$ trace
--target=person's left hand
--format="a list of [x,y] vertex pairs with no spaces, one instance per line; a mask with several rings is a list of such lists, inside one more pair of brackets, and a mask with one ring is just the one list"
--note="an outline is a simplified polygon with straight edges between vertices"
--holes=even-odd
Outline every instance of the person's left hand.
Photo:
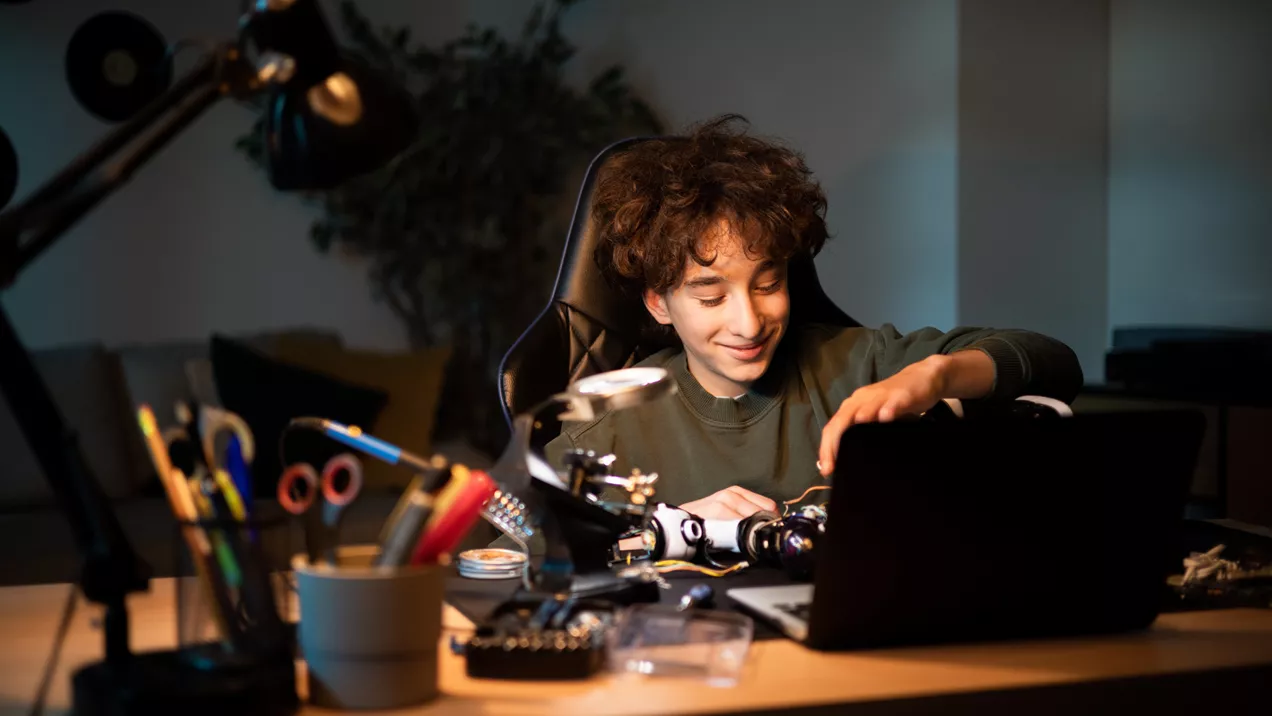
[[887,379],[858,389],[842,402],[838,410],[823,428],[819,452],[818,468],[823,476],[831,475],[842,435],[851,425],[872,422],[889,422],[900,416],[921,414],[932,408],[944,395],[948,355],[934,355],[912,364]]

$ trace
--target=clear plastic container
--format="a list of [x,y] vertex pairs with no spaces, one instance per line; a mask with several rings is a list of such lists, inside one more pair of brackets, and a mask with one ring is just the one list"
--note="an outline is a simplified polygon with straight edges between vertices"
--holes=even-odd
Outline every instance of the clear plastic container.
[[612,673],[651,676],[700,677],[713,686],[733,686],[738,682],[753,637],[753,622],[749,617],[734,612],[695,609],[681,610],[671,606],[652,604],[633,606],[622,612],[607,636],[609,668]]

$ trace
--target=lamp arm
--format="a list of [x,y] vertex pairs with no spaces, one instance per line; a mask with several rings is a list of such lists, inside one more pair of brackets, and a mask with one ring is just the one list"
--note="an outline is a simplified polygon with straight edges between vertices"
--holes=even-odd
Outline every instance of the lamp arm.
[[[14,282],[24,269],[85,215],[127,182],[135,172],[219,99],[230,92],[245,93],[257,89],[255,73],[236,45],[227,43],[219,46],[167,91],[148,105],[137,115],[110,133],[43,185],[21,204],[0,214],[0,288],[6,288]],[[97,179],[86,184],[85,179],[106,161],[144,133],[144,138]]]

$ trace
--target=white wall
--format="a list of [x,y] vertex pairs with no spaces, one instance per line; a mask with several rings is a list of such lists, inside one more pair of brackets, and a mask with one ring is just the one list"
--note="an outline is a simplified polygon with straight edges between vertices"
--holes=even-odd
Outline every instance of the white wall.
[[828,219],[833,238],[817,264],[828,294],[847,312],[866,324],[893,322],[906,331],[928,325],[953,327],[954,305],[957,42],[956,4],[947,0],[787,2],[725,0],[613,2],[592,1],[579,6],[572,31],[586,45],[579,58],[589,67],[619,61],[631,68],[632,79],[674,127],[720,113],[738,112],[750,119],[756,132],[781,137],[803,152],[829,196]]
[[969,325],[1030,328],[1063,340],[1078,354],[1087,382],[1102,382],[1106,340],[1106,208],[1108,85],[1108,0],[1073,0],[1055,3],[1022,3],[1017,0],[963,0],[960,4],[959,166],[958,183],[958,323]]
[[1272,328],[1272,3],[1262,0],[1114,0],[1112,5],[1111,130],[1108,321],[1110,327],[1144,324],[1182,324]]
[[[817,2],[619,2],[591,0],[572,11],[566,29],[580,46],[576,70],[581,77],[614,60],[629,66],[634,82],[673,128],[723,112],[744,113],[759,132],[782,137],[804,152],[828,190],[833,241],[818,264],[829,294],[852,315],[867,323],[891,321],[906,329],[954,322],[956,62],[955,4],[944,0]],[[34,347],[87,340],[120,342],[203,337],[211,331],[255,330],[303,323],[339,329],[351,343],[390,349],[404,345],[404,333],[386,307],[372,303],[362,268],[312,250],[306,232],[311,213],[295,199],[271,192],[263,176],[230,149],[234,138],[250,123],[247,111],[227,104],[212,111],[43,257],[3,299],[24,338]],[[0,8],[0,121],[19,151],[22,168],[18,199],[109,129],[80,108],[67,90],[62,63],[65,44],[78,24],[95,12],[111,8],[135,11],[152,21],[170,40],[188,36],[227,37],[233,30],[238,1],[61,0]],[[418,38],[434,42],[455,36],[470,19],[516,31],[529,3],[513,0],[410,3],[399,0],[364,0],[360,4],[377,23],[412,22]]]

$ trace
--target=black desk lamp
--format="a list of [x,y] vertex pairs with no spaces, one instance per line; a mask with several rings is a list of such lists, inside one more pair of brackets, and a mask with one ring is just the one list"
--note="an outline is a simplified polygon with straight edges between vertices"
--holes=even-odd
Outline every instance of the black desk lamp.
[[[282,190],[326,188],[383,164],[408,145],[417,124],[411,99],[405,92],[340,54],[316,0],[258,0],[242,20],[238,41],[220,44],[164,94],[96,144],[19,205],[0,214],[0,288],[12,285],[23,269],[216,101],[228,96],[243,98],[269,91],[264,142],[271,184]],[[79,670],[72,681],[76,713],[226,713],[233,703],[238,714],[263,711],[263,704],[219,699],[216,685],[200,695],[192,683],[173,683],[184,678],[178,652],[131,653],[125,596],[149,589],[150,569],[135,553],[41,377],[5,313],[0,306],[0,387],[67,517],[83,560],[79,585],[86,600],[104,605],[105,660]],[[89,175],[131,143],[130,151],[90,180]]]

